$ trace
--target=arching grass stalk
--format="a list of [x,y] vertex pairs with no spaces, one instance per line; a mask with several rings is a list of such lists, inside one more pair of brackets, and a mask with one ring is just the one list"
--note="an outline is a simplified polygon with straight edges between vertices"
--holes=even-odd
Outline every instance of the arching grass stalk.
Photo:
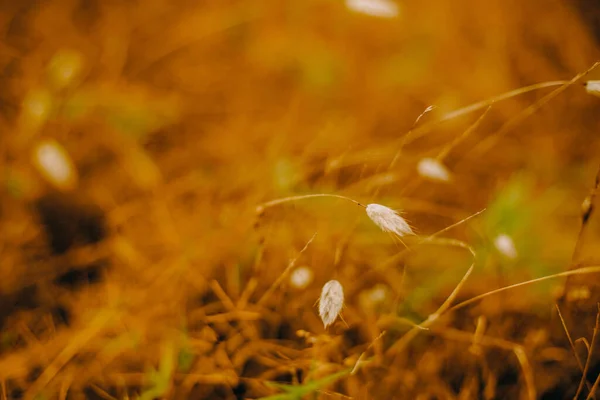
[[[452,229],[476,217],[482,213],[487,209],[485,208],[463,219],[432,234],[423,238],[414,245],[413,247],[428,243],[433,243],[439,236]],[[412,247],[411,249],[407,248],[395,254],[385,261],[380,265],[374,268],[376,270],[384,270],[400,260],[411,251]]]
[[480,155],[493,148],[498,139],[526,119],[535,113],[553,99],[563,92],[570,86],[576,83],[599,66],[600,62],[596,62],[589,68],[585,71],[580,73],[570,80],[546,95],[526,108],[503,124],[495,133],[489,136],[478,144],[471,152],[472,156]]
[[447,113],[440,118],[426,123],[415,129],[411,130],[408,134],[404,136],[401,142],[401,146],[409,144],[432,130],[435,125],[446,122],[488,107],[495,103],[509,99],[527,93],[546,88],[567,85],[572,81],[564,80],[557,81],[551,81],[543,82],[515,89],[479,102],[474,103],[451,112]]
[[514,284],[487,292],[476,296],[452,306],[448,311],[454,311],[472,304],[484,298],[515,288],[552,279],[566,277],[576,275],[580,275],[600,273],[600,266],[590,266],[568,271],[567,271],[530,280]]
[[288,202],[315,197],[328,197],[344,199],[364,208],[368,217],[380,228],[385,232],[393,233],[399,238],[408,235],[414,235],[411,227],[401,215],[400,211],[398,211],[382,205],[373,203],[365,205],[355,200],[345,196],[332,194],[311,194],[309,195],[302,195],[283,198],[270,201],[257,206],[256,211],[259,214],[263,213],[266,208]]
[[256,212],[259,214],[263,213],[266,209],[275,206],[285,203],[312,198],[323,197],[337,198],[346,200],[351,202],[366,209],[367,206],[351,198],[341,195],[322,193],[318,194],[313,194],[292,196],[273,200],[266,202],[261,204],[256,207]]

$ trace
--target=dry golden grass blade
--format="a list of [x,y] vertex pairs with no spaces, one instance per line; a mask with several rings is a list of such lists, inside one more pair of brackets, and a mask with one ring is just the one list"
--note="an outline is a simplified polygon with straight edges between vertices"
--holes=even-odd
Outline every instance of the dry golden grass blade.
[[422,118],[427,114],[437,108],[434,104],[426,108],[416,119],[407,134],[403,137],[400,145],[388,167],[388,170],[394,167],[400,155],[402,148],[404,145],[407,138],[411,136],[412,131],[417,127]]
[[596,174],[594,185],[589,194],[583,201],[582,208],[581,224],[576,243],[573,250],[572,261],[572,265],[575,266],[584,261],[585,256],[584,253],[586,245],[585,234],[588,229],[593,230],[591,226],[592,222],[591,218],[595,213],[597,192],[600,184],[600,165]]
[[[574,357],[575,357],[580,370],[583,374],[584,369],[583,365],[579,356],[577,352],[573,341],[570,334],[563,317],[559,307],[556,303],[555,307],[559,316],[562,325],[572,350]],[[589,360],[590,356],[588,353],[588,358]]]
[[232,311],[236,310],[235,304],[233,302],[225,292],[220,285],[215,279],[210,282],[210,286],[212,290],[226,308]]
[[590,352],[590,345],[588,341],[585,337],[582,337],[577,339],[573,342],[576,344],[580,342],[583,343],[586,348],[587,354],[591,353]]
[[524,348],[520,346],[513,348],[514,353],[516,356],[521,366],[525,380],[528,395],[529,399],[533,400],[537,398],[537,391],[536,391],[532,368],[528,358],[527,357]]
[[528,118],[553,99],[562,93],[568,88],[579,81],[597,68],[600,64],[600,62],[596,62],[585,71],[577,75],[573,78],[525,109],[502,125],[502,127],[492,135],[480,142],[471,152],[471,156],[476,157],[485,153],[491,149],[501,136],[505,134]]
[[90,386],[95,393],[100,397],[105,400],[117,400],[116,398],[112,396],[104,390],[97,385],[95,384],[90,385]]
[[101,310],[98,314],[89,324],[86,328],[75,335],[69,343],[46,368],[35,382],[27,389],[27,395],[30,397],[37,395],[56,375],[86,344],[103,330],[110,320],[114,318],[117,314],[114,310]]
[[251,277],[241,294],[236,306],[236,308],[241,310],[245,309],[247,305],[250,298],[254,292],[258,284],[258,280],[254,277]]
[[[600,328],[600,305],[598,305],[598,311],[596,315],[596,321],[593,332],[591,344],[588,348],[588,352],[586,362],[582,373],[582,377],[578,386],[577,391],[574,397],[574,400],[577,400],[583,388],[584,384],[588,384],[588,388],[591,394],[592,390],[589,386],[587,379],[587,375],[590,365],[593,354],[594,347],[596,342],[596,337],[597,333]],[[561,315],[561,321],[563,320]]]
[[473,262],[469,267],[466,272],[450,294],[438,309],[434,313],[430,314],[428,318],[417,326],[414,327],[405,334],[388,349],[388,353],[397,355],[403,351],[414,338],[418,335],[419,331],[429,328],[447,311],[449,310],[452,303],[456,298],[472,273],[475,266],[475,262],[476,254],[473,248],[465,243],[458,240],[432,238],[429,243],[434,243],[444,245],[456,246],[464,248],[470,252],[473,258]]
[[579,269],[546,276],[514,284],[484,293],[476,296],[457,304],[450,309],[452,311],[468,306],[484,298],[509,290],[520,287],[553,279],[577,275],[582,275],[600,273],[600,266],[591,266],[589,267],[584,267]]
[[261,204],[256,207],[257,214],[262,214],[266,209],[282,204],[312,198],[325,197],[342,199],[353,203],[362,207],[366,208],[366,206],[359,202],[348,197],[340,195],[332,194],[320,193],[322,194],[313,194],[293,196],[277,199],[272,200]]
[[599,374],[592,387],[589,394],[586,399],[587,400],[593,400],[595,397],[595,393],[600,383],[600,374]]
[[240,310],[237,310],[226,313],[206,316],[202,319],[208,323],[229,322],[234,320],[239,321],[253,321],[258,320],[262,318],[262,314],[258,312],[244,311]]
[[449,153],[459,144],[463,141],[476,130],[478,129],[484,119],[488,114],[492,107],[490,104],[478,119],[466,130],[462,134],[458,136],[442,149],[436,157],[437,160],[442,161],[446,158]]
[[[485,370],[451,368],[474,361],[465,347],[485,352],[486,334],[519,343],[521,312],[527,329],[534,314],[527,301],[544,302],[544,296],[489,297],[485,305],[495,305],[487,330],[481,316],[472,335],[459,342],[443,341],[427,362],[412,362],[421,348],[415,341],[390,364],[382,364],[391,333],[425,329],[396,317],[394,295],[405,294],[401,265],[418,288],[403,309],[410,315],[436,311],[424,325],[441,330],[450,319],[463,326],[465,310],[450,316],[454,302],[487,291],[495,268],[521,280],[548,274],[537,267],[562,265],[574,237],[575,213],[597,146],[598,79],[577,87],[566,80],[591,65],[599,46],[587,20],[600,11],[592,2],[559,0],[435,2],[372,0],[278,2],[110,1],[57,0],[41,2],[3,1],[0,10],[0,221],[0,376],[2,400],[40,393],[49,399],[136,397],[157,382],[145,368],[158,362],[160,344],[172,341],[180,372],[162,375],[166,398],[259,398],[270,394],[265,379],[298,386],[346,366],[356,373],[334,388],[312,391],[315,398],[350,398],[465,399],[503,397],[574,393],[577,383],[565,378],[579,373],[567,348],[542,348],[532,359],[513,349],[524,374],[511,356],[493,360],[477,354],[475,362],[491,362]],[[417,232],[431,232],[460,221],[427,239],[426,235],[401,239],[416,252],[398,255],[392,268],[376,270],[400,247],[372,227],[363,214],[367,199],[383,199],[404,209]],[[312,305],[319,293],[313,283],[333,279],[344,283],[346,327],[340,322],[325,333]],[[68,224],[74,206],[50,216],[36,202],[53,191],[95,202],[108,227],[104,236],[86,218]],[[514,203],[514,210],[500,210],[503,189],[516,173],[532,181],[533,196],[551,189],[530,214]],[[488,138],[496,147],[484,157],[471,157],[465,145],[488,130],[512,124],[515,134]],[[554,324],[543,315],[535,315],[536,331],[526,335],[527,355],[547,339]],[[534,109],[530,104],[558,87],[573,97],[552,99],[544,116],[515,124]],[[501,232],[513,238],[518,257],[506,261],[490,245]],[[320,235],[303,254],[291,247],[299,233],[316,223]],[[472,229],[452,228],[486,204],[492,212]],[[414,229],[389,213],[378,224],[403,236]],[[89,312],[114,307],[118,316],[96,329]],[[572,338],[584,336],[575,330],[594,323],[573,323],[567,305],[560,306]],[[594,285],[573,290],[596,306]],[[552,388],[540,380],[534,389],[528,370],[557,384]],[[600,265],[600,260],[576,260],[571,267]],[[386,4],[396,11],[382,19],[376,8]],[[291,279],[299,270],[313,274],[302,283]],[[69,249],[63,255],[57,245],[64,234]],[[516,380],[493,375],[507,367]],[[477,250],[476,268],[464,252]],[[595,235],[587,236],[589,253],[595,250]],[[459,271],[447,288],[446,272]],[[86,267],[102,261],[100,273]],[[593,343],[587,343],[588,354],[598,353]],[[51,216],[57,221],[51,229],[45,221]],[[302,201],[302,213],[290,213]],[[467,232],[473,243],[459,241]],[[595,232],[595,220],[585,230]]]
[[[532,400],[537,399],[537,393],[534,382],[533,374],[533,370],[524,349],[522,345],[511,342],[503,339],[495,338],[483,335],[480,335],[477,340],[480,345],[488,347],[496,347],[511,351],[514,353],[521,367],[526,385],[528,398]],[[448,339],[461,341],[472,344],[475,339],[475,335],[471,333],[447,327],[441,327],[432,329],[431,333],[437,334]]]
[[375,344],[378,341],[387,333],[384,329],[374,340],[373,339],[365,351],[361,353],[356,362],[351,372],[350,371],[350,375],[355,375],[363,364],[364,364],[364,359],[367,353]]
[[569,81],[550,81],[531,85],[513,90],[461,108],[446,114],[441,118],[423,125],[419,128],[411,132],[410,136],[404,140],[404,144],[409,144],[417,139],[430,132],[438,124],[467,115],[476,111],[490,107],[494,104],[529,92],[536,91],[541,89],[569,84]]
[[267,290],[258,301],[256,304],[260,306],[265,304],[265,303],[269,298],[272,294],[281,284],[287,277],[296,264],[296,263],[299,258],[306,250],[315,238],[317,234],[315,231],[315,233],[298,253],[294,259],[290,261],[288,265],[280,275]]
[[67,398],[68,392],[71,385],[74,379],[74,377],[72,373],[68,373],[63,379],[60,386],[59,391],[59,397],[58,395],[59,400],[66,400]]
[[[452,229],[461,225],[484,212],[485,208],[464,218],[459,221],[432,234],[423,238],[414,245],[415,247],[421,244],[433,243],[434,241],[438,240],[436,243],[444,245],[456,246],[464,248],[468,250],[473,254],[473,249],[464,242],[456,241],[449,239],[445,242],[440,241],[436,238]],[[412,250],[413,252],[413,247],[411,246],[392,256],[381,265],[376,267],[376,270],[383,270],[396,263]]]
[[479,344],[480,339],[484,334],[487,327],[487,319],[482,315],[477,318],[476,328],[473,337],[473,341],[469,349],[472,353],[477,355],[481,353],[481,348]]

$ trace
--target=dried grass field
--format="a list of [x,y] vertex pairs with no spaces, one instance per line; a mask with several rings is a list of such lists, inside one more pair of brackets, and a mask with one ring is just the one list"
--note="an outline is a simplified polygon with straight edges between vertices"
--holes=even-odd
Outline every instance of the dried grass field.
[[306,0],[302,1],[80,0],[0,0],[0,399],[273,399],[595,399],[600,379],[599,311],[600,291],[600,69],[600,7],[592,0]]

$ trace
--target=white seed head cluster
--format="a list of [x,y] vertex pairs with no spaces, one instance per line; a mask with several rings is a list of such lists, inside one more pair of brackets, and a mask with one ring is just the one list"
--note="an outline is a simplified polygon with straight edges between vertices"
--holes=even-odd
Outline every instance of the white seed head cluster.
[[343,306],[344,298],[343,288],[339,281],[335,280],[330,280],[323,286],[319,302],[319,314],[323,323],[325,328],[332,324],[337,318]]
[[417,171],[422,177],[427,178],[432,180],[448,182],[450,179],[450,173],[444,164],[437,160],[432,158],[424,158],[419,161],[417,167]]
[[372,221],[384,231],[393,233],[401,237],[414,234],[411,228],[404,218],[401,217],[397,211],[379,204],[369,204],[366,208],[367,214]]
[[587,93],[595,96],[600,97],[600,80],[590,80],[585,83]]

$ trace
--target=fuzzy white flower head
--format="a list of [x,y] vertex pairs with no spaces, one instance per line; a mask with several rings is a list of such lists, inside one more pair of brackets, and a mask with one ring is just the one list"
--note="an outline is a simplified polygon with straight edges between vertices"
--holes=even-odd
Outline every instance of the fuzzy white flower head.
[[294,270],[290,276],[290,283],[294,288],[299,289],[303,289],[307,287],[312,281],[313,277],[313,273],[311,269],[307,267],[303,266]]
[[371,220],[385,232],[391,232],[401,237],[414,234],[411,228],[404,218],[401,217],[398,212],[382,205],[376,204],[369,204],[366,208],[367,214]]
[[600,80],[590,80],[585,83],[587,93],[595,96],[600,97]]
[[442,181],[446,182],[450,180],[450,173],[446,167],[439,161],[435,159],[431,158],[424,158],[419,161],[417,166],[417,170],[419,174],[423,177],[428,178],[433,180]]
[[76,185],[77,175],[74,165],[69,155],[63,147],[57,142],[53,140],[44,140],[35,147],[33,155],[33,160],[34,164],[42,175],[52,184],[58,188],[63,190],[72,189]]
[[500,234],[494,239],[494,244],[496,248],[501,254],[510,259],[516,259],[518,254],[513,240],[511,237],[505,234]]
[[342,309],[344,300],[343,286],[336,280],[330,280],[323,286],[319,302],[319,313],[325,328],[326,328],[334,322]]
[[393,18],[399,16],[399,6],[391,0],[346,0],[346,8],[355,12],[382,18]]
[[387,286],[386,286],[382,284],[378,284],[372,288],[368,293],[369,297],[369,299],[375,303],[380,303],[384,301],[388,296],[389,295]]
[[369,313],[373,313],[376,309],[385,303],[387,299],[389,299],[391,294],[389,289],[386,285],[382,284],[377,284],[371,288],[361,291],[359,295],[359,304],[363,310]]

